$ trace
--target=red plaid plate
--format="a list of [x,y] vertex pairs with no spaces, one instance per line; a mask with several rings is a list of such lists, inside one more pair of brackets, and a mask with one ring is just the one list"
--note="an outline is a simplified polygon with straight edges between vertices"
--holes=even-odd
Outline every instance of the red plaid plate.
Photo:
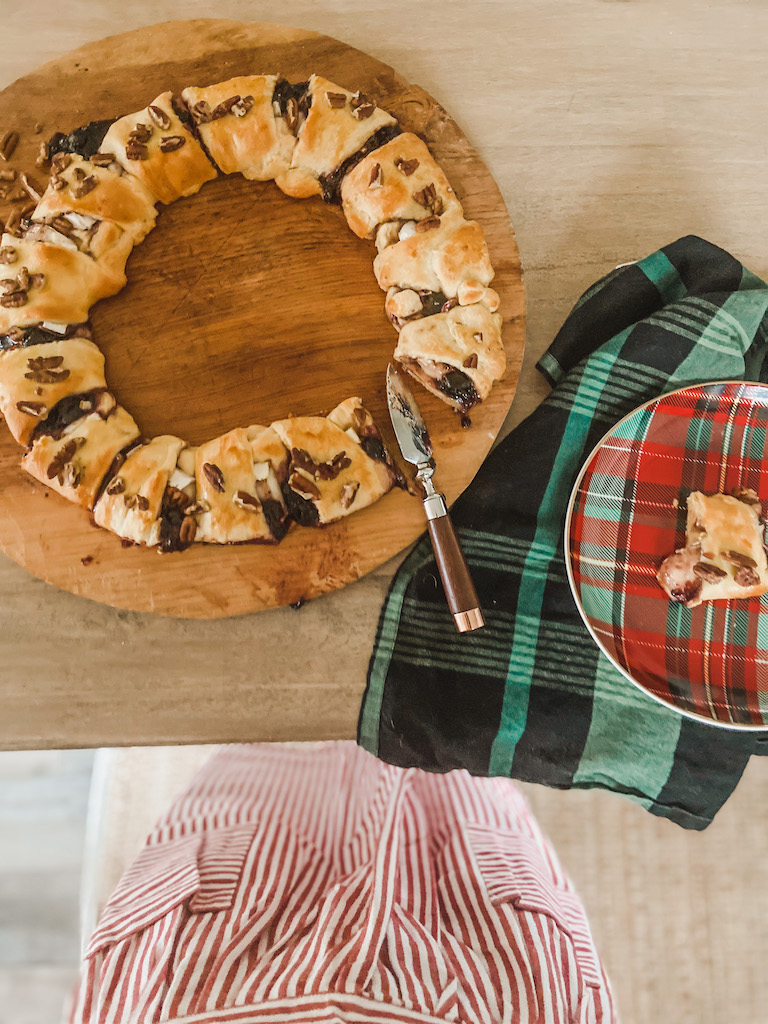
[[768,597],[704,603],[692,610],[669,600],[654,577],[664,557],[685,544],[685,502],[690,491],[727,492],[740,484],[754,489],[768,508],[768,386],[741,382],[721,382],[684,388],[646,404],[617,424],[592,452],[573,488],[565,528],[566,563],[571,586],[582,616],[597,644],[619,670],[648,694],[676,710],[715,725],[743,729],[768,729]]

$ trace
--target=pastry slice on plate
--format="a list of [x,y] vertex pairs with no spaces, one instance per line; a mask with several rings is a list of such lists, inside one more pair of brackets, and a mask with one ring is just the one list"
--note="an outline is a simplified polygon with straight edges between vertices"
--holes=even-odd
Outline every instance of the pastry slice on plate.
[[461,216],[461,206],[443,171],[434,159],[425,143],[412,133],[402,133],[365,157],[341,181],[341,202],[348,224],[354,233],[363,238],[374,238],[380,230],[383,238],[406,237],[419,229],[419,223],[452,212]]
[[[170,435],[162,435],[136,447],[107,474],[104,488],[94,508],[94,519],[98,525],[135,544],[149,546],[162,545],[174,532],[174,510],[178,511],[182,524],[186,508],[194,504],[194,485],[190,496],[171,485],[171,480],[178,477],[177,460],[186,443],[180,438]],[[184,535],[177,549],[193,539],[196,529],[195,519],[189,516],[189,525],[180,530]]]
[[282,490],[288,471],[288,453],[275,431],[268,427],[254,425],[246,428],[237,428],[198,447],[195,460],[195,473],[197,486],[198,524],[197,540],[211,543],[280,542],[288,527],[285,503]]
[[[70,407],[81,416],[95,408],[100,392],[106,390],[103,354],[88,337],[72,336],[23,347],[22,343],[0,355],[0,409],[11,433],[17,442],[26,446],[36,429],[55,422]],[[51,331],[38,331],[41,338],[51,338]]]
[[117,293],[125,283],[125,276],[74,246],[64,246],[5,233],[0,241],[0,334],[5,335],[12,326],[23,327],[41,322],[80,323],[87,320],[90,307],[100,299]]
[[280,90],[276,101],[274,97],[279,77],[274,75],[260,75],[234,78],[205,88],[188,87],[181,93],[210,156],[224,174],[239,173],[251,180],[271,180],[288,169],[296,142],[296,135],[289,128],[280,105]]
[[740,486],[729,495],[721,493],[707,495],[697,491],[692,492],[687,500],[686,545],[665,559],[657,574],[658,581],[670,599],[691,608],[707,601],[745,598],[759,596],[768,591],[768,562],[764,545],[764,525],[760,500],[753,490]]
[[385,448],[379,432],[371,416],[359,398],[353,397],[342,403],[327,416],[295,417],[274,422],[272,426],[290,453],[288,476],[284,491],[289,514],[302,526],[325,525],[370,505],[390,490],[401,479]]
[[172,103],[172,95],[170,91],[162,94],[144,109],[120,118],[111,125],[98,149],[102,159],[108,154],[112,155],[122,167],[138,178],[158,201],[168,204],[181,197],[197,193],[204,183],[217,177],[217,173],[197,139],[181,120]]
[[412,320],[404,324],[400,333],[394,356],[404,369],[429,390],[463,414],[485,399],[490,392],[494,381],[501,379],[505,373],[506,357],[501,336],[501,317],[481,302],[466,306],[455,306],[447,312]]
[[374,260],[374,273],[381,288],[387,291],[386,312],[398,330],[409,320],[451,309],[456,305],[471,305],[480,301],[494,313],[498,308],[499,296],[489,287],[494,275],[483,231],[478,223],[465,221],[458,213],[442,216],[429,230],[414,233],[383,248]]
[[[286,108],[296,115],[288,119],[289,128],[297,133],[297,142],[294,148],[289,169],[276,177],[276,183],[286,194],[300,198],[323,194],[328,201],[335,201],[342,178],[356,161],[400,132],[395,119],[361,92],[352,92],[313,74],[308,82],[305,97],[289,97]],[[302,105],[308,111],[302,121]]]
[[56,423],[49,421],[41,425],[32,436],[30,446],[22,461],[22,467],[33,476],[71,501],[92,510],[104,480],[118,456],[139,440],[140,434],[137,426],[126,410],[119,406],[110,392],[101,392],[94,410],[84,416],[80,410],[71,410],[80,414],[69,422],[63,417]]

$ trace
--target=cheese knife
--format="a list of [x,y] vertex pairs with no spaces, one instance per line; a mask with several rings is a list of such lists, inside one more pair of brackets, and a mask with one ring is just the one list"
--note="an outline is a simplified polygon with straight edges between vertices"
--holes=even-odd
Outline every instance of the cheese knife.
[[458,632],[466,632],[481,628],[485,623],[471,576],[449,515],[444,495],[436,490],[433,480],[435,469],[432,446],[426,425],[413,395],[402,373],[390,364],[387,370],[386,386],[389,411],[396,437],[403,457],[417,469],[416,476],[423,488],[425,509],[430,537],[449,606]]

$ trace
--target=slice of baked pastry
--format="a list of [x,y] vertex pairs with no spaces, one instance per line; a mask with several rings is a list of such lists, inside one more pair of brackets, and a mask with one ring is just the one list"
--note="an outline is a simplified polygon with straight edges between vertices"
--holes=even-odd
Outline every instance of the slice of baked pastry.
[[115,274],[113,269],[77,248],[4,234],[0,243],[0,334],[6,334],[12,326],[22,327],[46,321],[77,323],[87,320],[90,307],[100,299],[117,293],[126,282],[124,273]]
[[707,601],[759,596],[768,591],[768,562],[764,545],[764,525],[760,500],[753,490],[739,486],[729,495],[718,493],[709,496],[694,490],[687,500],[686,545],[665,559],[657,574],[658,581],[670,599],[691,608]]
[[[489,287],[494,275],[483,230],[477,222],[467,222],[455,211],[444,216],[428,230],[414,232],[383,248],[374,260],[374,273],[381,288],[387,291],[387,313],[398,329],[409,319],[414,319],[458,304],[467,306],[480,301],[494,313],[499,306],[499,296]],[[400,222],[391,222],[396,228]]]
[[215,178],[217,173],[198,141],[176,113],[172,101],[172,95],[170,91],[160,95],[144,109],[120,118],[111,125],[100,146],[99,153],[112,155],[123,167],[138,178],[158,201],[168,204],[181,197],[195,194],[204,183]]
[[428,389],[460,412],[465,412],[487,397],[494,381],[504,377],[506,358],[501,336],[501,316],[493,313],[482,302],[467,306],[455,306],[447,312],[412,320],[404,324],[400,333],[394,356],[410,374]]
[[[50,416],[55,417],[63,402],[77,409],[80,417],[95,407],[96,393],[107,388],[104,373],[104,356],[95,344],[86,337],[73,336],[24,347],[20,345],[0,355],[0,409],[11,433],[17,442],[26,446],[36,428],[44,426]],[[39,331],[42,337],[55,338],[49,331]]]
[[245,428],[237,428],[198,447],[195,460],[195,473],[197,485],[198,523],[197,540],[210,543],[277,542],[284,536],[288,526],[285,503],[282,492],[288,470],[288,453],[275,431],[268,427],[255,425]]
[[94,411],[64,424],[42,423],[32,438],[30,447],[22,459],[22,467],[33,476],[71,501],[92,510],[102,484],[116,457],[139,439],[139,430],[131,416],[115,400],[109,392],[101,392]]
[[157,214],[154,197],[142,182],[134,175],[129,173],[114,159],[109,159],[109,154],[97,153],[90,161],[77,154],[59,153],[52,158],[50,181],[33,215],[33,220],[51,223],[59,215],[79,214],[82,218],[90,218],[94,221],[108,221],[118,226],[130,237],[133,244],[138,244],[155,225]]
[[[165,521],[172,517],[171,509],[178,509],[183,521],[185,509],[194,504],[194,485],[190,496],[171,484],[172,479],[178,483],[177,459],[187,444],[180,438],[170,435],[162,435],[134,448],[105,478],[105,486],[94,508],[94,518],[97,524],[136,544],[150,546],[160,545],[162,540],[173,532],[173,526]],[[197,528],[194,519],[190,517],[190,524],[182,531],[190,543]]]
[[188,87],[181,93],[209,154],[224,174],[239,173],[251,180],[271,180],[288,170],[297,136],[288,128],[279,100],[274,100],[276,85],[279,79],[276,75],[239,77],[203,88]]
[[389,238],[395,230],[402,231],[405,222],[412,222],[405,234],[418,230],[419,223],[452,211],[461,216],[461,206],[445,175],[422,140],[412,133],[402,133],[365,157],[347,173],[341,185],[341,202],[348,224],[354,233],[363,238],[373,238],[381,225]]
[[[276,177],[276,183],[286,194],[300,198],[324,194],[329,201],[335,198],[341,180],[356,160],[361,159],[364,153],[385,143],[393,132],[400,132],[395,119],[361,92],[351,92],[319,76],[312,75],[307,85],[306,98],[288,98],[289,109],[297,113],[289,121],[289,127],[297,133],[297,142],[293,150],[289,169]],[[302,121],[302,103],[307,112]]]
[[288,476],[284,491],[288,512],[301,526],[325,525],[368,506],[390,490],[395,483],[400,483],[400,477],[385,448],[379,431],[360,398],[353,397],[340,404],[327,416],[295,417],[275,422],[272,426],[290,453]]

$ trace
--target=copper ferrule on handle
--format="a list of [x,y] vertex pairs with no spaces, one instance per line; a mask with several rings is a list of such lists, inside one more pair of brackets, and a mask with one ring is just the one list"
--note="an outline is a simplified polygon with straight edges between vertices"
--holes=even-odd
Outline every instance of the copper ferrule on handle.
[[459,632],[467,632],[483,627],[485,624],[481,609],[479,607],[468,611],[454,613],[454,621]]

